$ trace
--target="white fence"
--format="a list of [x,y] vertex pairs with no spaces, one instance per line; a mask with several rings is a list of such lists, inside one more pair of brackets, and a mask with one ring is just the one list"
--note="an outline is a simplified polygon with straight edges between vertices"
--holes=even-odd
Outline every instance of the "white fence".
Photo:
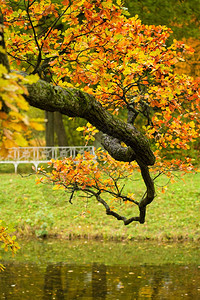
[[20,163],[25,163],[23,164],[29,163],[33,164],[37,170],[39,164],[46,163],[50,161],[52,159],[61,159],[66,157],[70,157],[75,158],[79,153],[83,155],[85,151],[89,152],[94,155],[95,155],[94,147],[92,146],[73,146],[71,147],[28,147],[10,148],[7,157],[4,158],[0,157],[0,164],[13,164],[15,168],[15,173],[17,173],[17,168]]

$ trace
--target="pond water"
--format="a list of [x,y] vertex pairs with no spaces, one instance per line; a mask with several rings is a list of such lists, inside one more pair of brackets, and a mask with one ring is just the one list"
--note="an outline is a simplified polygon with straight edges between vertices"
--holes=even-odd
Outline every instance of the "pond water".
[[36,241],[31,241],[21,242],[21,250],[14,258],[6,257],[3,252],[5,271],[0,273],[0,299],[17,299],[21,300],[25,299],[29,300],[40,299],[44,300],[55,299],[60,300],[71,299],[112,299],[116,300],[149,299],[200,299],[200,254],[199,245],[195,244],[162,244],[147,242],[136,242],[124,243],[84,241],[52,241],[48,240],[44,241]]

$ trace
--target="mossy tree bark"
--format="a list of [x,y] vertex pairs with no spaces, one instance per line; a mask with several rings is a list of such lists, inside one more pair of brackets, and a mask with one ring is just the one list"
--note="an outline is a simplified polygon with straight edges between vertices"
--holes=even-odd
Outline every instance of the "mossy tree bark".
[[93,96],[76,89],[68,88],[62,88],[58,86],[54,86],[51,84],[41,80],[37,81],[39,82],[27,86],[29,95],[25,97],[29,104],[38,108],[49,111],[58,111],[63,114],[73,117],[80,117],[85,119],[88,121],[98,129],[109,136],[119,139],[122,142],[126,143],[126,145],[131,147],[135,154],[135,159],[146,165],[153,165],[155,161],[155,157],[151,149],[147,138],[132,125],[125,122],[109,113]]

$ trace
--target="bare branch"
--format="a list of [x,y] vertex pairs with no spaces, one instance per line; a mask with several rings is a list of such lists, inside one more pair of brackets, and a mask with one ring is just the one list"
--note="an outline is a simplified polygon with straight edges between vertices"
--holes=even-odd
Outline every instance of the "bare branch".
[[38,53],[37,62],[33,72],[33,74],[37,73],[37,70],[41,62],[42,58],[42,54],[41,52],[42,50],[39,44],[36,32],[30,15],[29,10],[30,6],[35,2],[33,1],[30,5],[30,1],[29,0],[27,6],[25,1],[24,0],[24,5],[26,9],[26,11],[28,18],[29,21],[33,32],[35,42],[38,49]]
[[100,196],[100,191],[99,193],[95,193],[93,190],[87,189],[82,190],[84,193],[85,191],[89,193],[90,193],[95,196],[98,202],[102,204],[105,208],[106,209],[106,213],[107,215],[111,215],[117,219],[118,220],[122,220],[124,223],[124,225],[128,225],[134,221],[137,221],[141,223],[140,221],[140,217],[132,217],[128,219],[125,217],[117,213],[112,210],[111,209],[105,200],[103,200]]

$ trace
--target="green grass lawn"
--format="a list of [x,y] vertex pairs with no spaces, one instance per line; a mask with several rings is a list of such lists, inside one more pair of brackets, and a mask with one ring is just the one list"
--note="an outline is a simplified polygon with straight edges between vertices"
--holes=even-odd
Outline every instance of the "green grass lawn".
[[[185,175],[183,180],[179,179],[176,183],[167,185],[165,193],[162,193],[160,186],[165,186],[168,182],[167,178],[161,177],[156,181],[157,191],[157,195],[154,201],[148,206],[146,220],[145,224],[132,223],[125,227],[122,221],[118,221],[111,216],[107,216],[103,206],[97,203],[95,199],[90,199],[76,196],[71,205],[68,201],[70,195],[64,191],[53,191],[50,185],[35,185],[35,175],[22,178],[20,175],[1,173],[0,176],[1,183],[0,188],[0,207],[1,219],[15,226],[17,234],[25,237],[46,235],[67,238],[94,238],[123,240],[132,240],[147,239],[163,241],[170,240],[192,240],[196,241],[200,240],[200,173],[194,173]],[[139,173],[135,173],[134,181],[128,183],[127,191],[135,193],[138,200],[142,195],[144,191],[143,183],[139,179]],[[134,216],[138,215],[137,207],[130,205],[122,205],[114,204],[116,208],[122,211],[125,216]]]

